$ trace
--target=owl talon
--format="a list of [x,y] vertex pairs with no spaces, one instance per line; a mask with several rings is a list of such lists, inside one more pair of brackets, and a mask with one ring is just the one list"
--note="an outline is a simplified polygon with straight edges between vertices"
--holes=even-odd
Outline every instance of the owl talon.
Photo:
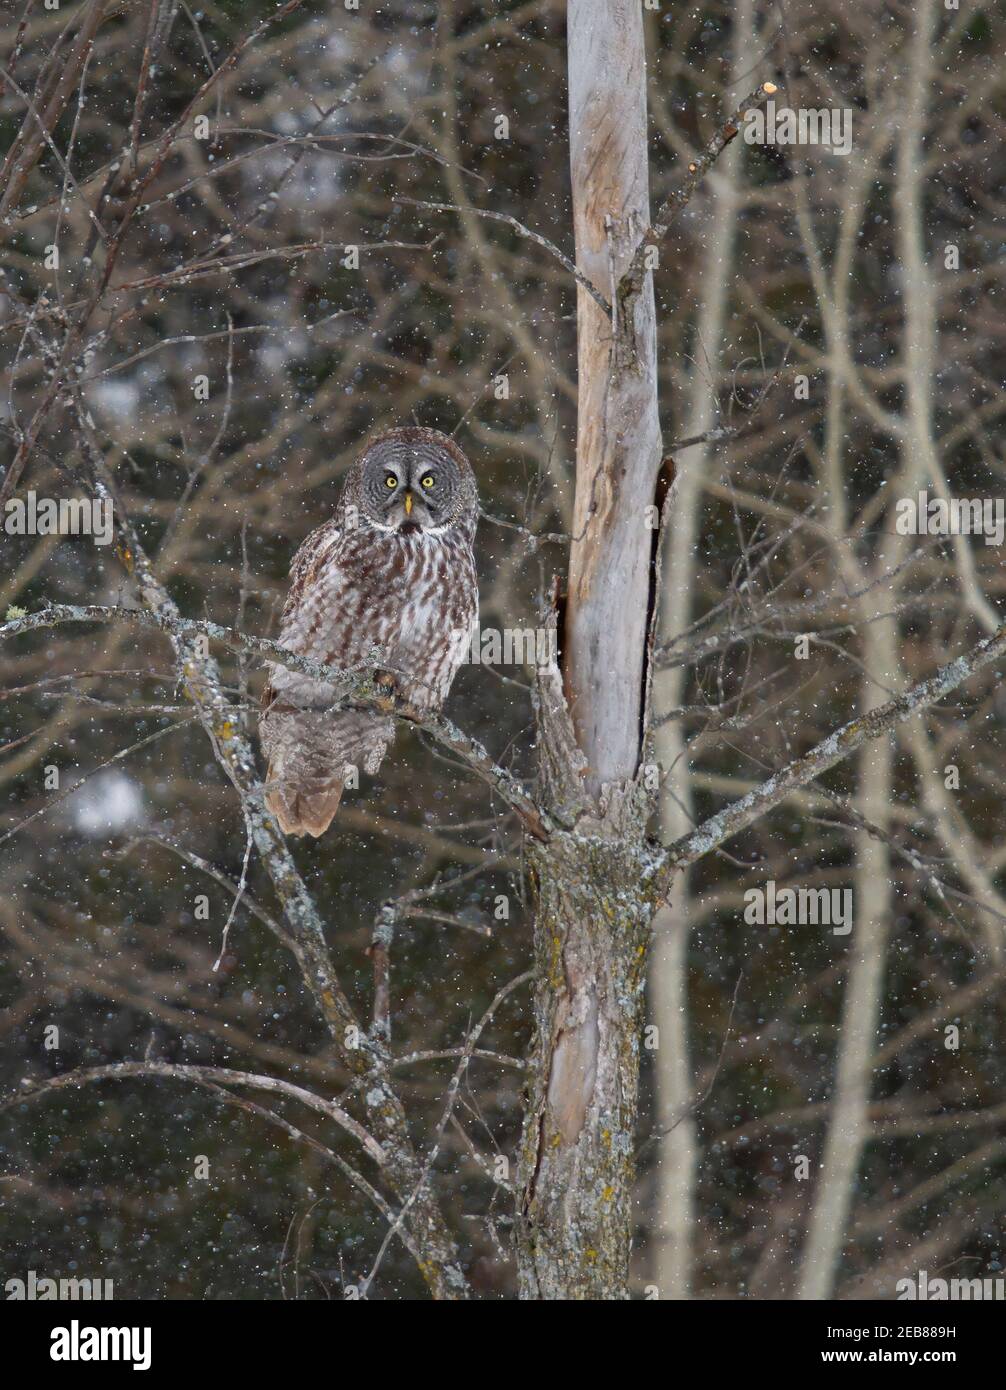
[[373,682],[376,692],[376,706],[383,712],[390,713],[394,711],[398,702],[399,690],[399,684],[397,678],[393,673],[386,671],[376,671]]

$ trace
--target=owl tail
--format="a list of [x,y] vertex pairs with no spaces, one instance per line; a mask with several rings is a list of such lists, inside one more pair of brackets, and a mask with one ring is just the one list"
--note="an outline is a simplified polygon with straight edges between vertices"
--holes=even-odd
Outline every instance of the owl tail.
[[309,834],[318,839],[328,829],[337,812],[343,792],[343,782],[338,780],[319,790],[307,791],[290,784],[275,781],[274,765],[270,764],[267,775],[267,783],[274,784],[265,797],[265,805],[275,815],[284,834],[301,836]]

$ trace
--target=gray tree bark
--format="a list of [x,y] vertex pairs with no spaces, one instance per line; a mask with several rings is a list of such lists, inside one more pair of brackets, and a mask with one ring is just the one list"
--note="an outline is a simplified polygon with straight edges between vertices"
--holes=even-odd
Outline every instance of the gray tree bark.
[[555,668],[540,673],[538,690],[542,796],[559,830],[546,847],[532,850],[537,891],[535,1041],[519,1176],[522,1198],[518,1248],[522,1297],[550,1299],[627,1298],[641,1013],[654,892],[647,888],[645,828],[652,806],[639,781],[653,534],[650,524],[661,455],[657,402],[655,307],[650,275],[623,295],[618,284],[649,226],[645,54],[639,0],[571,0],[567,10],[571,173],[578,268],[614,306],[611,321],[582,285],[578,291],[578,419],[577,474],[565,641],[564,682]]

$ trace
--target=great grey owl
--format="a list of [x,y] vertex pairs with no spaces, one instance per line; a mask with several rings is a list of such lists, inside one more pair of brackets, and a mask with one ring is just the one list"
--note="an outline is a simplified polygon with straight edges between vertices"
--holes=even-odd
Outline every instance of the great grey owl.
[[[278,641],[293,652],[339,668],[380,669],[406,704],[423,713],[439,710],[468,648],[468,638],[478,619],[477,577],[472,549],[479,509],[476,481],[468,460],[453,441],[436,430],[410,426],[387,432],[369,442],[348,473],[335,515],[308,536],[294,558]],[[395,731],[392,717],[376,711],[333,710],[334,687],[272,663],[260,720],[260,737],[268,763],[265,802],[287,834],[320,836],[332,822],[351,770],[376,773]]]

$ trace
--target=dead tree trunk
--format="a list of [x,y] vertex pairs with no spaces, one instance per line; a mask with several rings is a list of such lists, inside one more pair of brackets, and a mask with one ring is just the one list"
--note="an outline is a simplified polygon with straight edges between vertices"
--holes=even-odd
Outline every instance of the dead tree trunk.
[[578,434],[575,514],[565,631],[563,680],[553,667],[538,676],[541,795],[558,831],[531,852],[537,892],[535,1042],[521,1155],[518,1253],[522,1297],[548,1299],[627,1298],[640,1032],[646,953],[655,901],[645,832],[653,797],[645,791],[640,769],[653,546],[652,513],[661,454],[657,406],[655,308],[650,275],[622,281],[649,227],[645,56],[639,0],[570,0],[567,11],[571,168],[578,270],[613,304],[610,320],[582,285],[578,292]]

